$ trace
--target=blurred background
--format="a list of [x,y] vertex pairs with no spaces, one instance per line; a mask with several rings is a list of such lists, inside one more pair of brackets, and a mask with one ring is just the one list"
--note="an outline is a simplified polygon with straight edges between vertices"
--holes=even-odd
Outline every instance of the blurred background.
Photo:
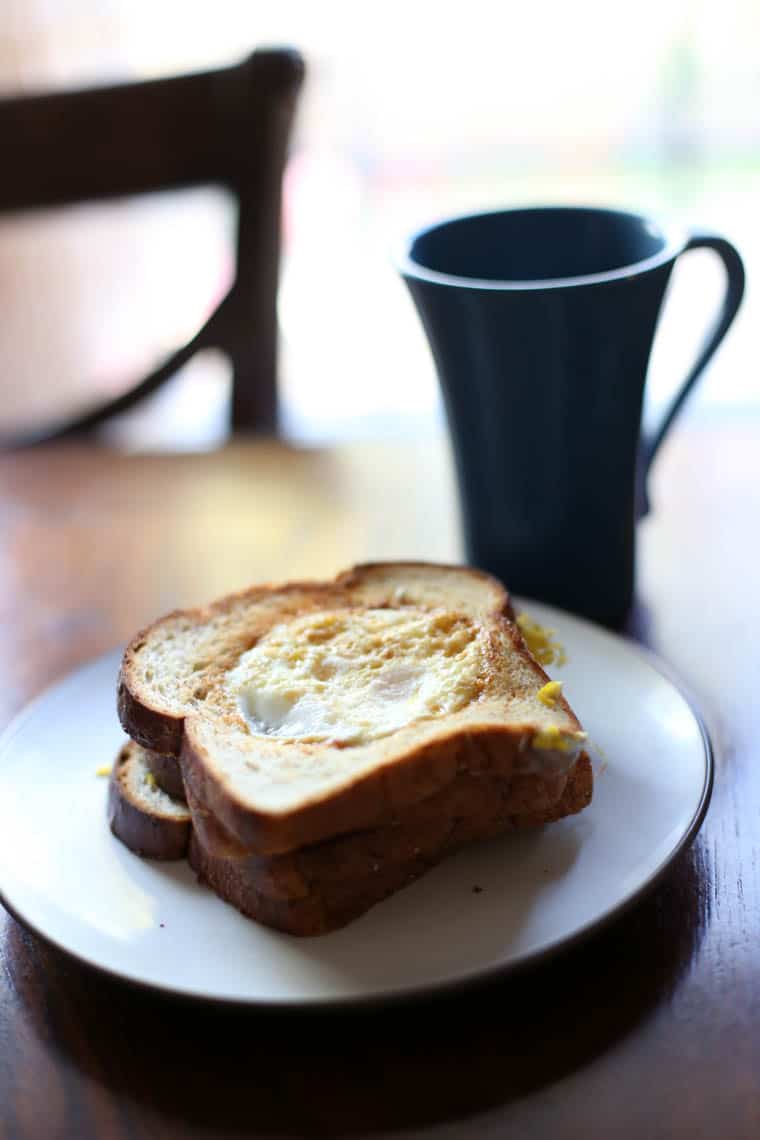
[[[756,0],[643,0],[631,7],[595,0],[444,4],[386,1],[382,6],[296,0],[254,4],[241,0],[4,0],[0,10],[0,94],[13,94],[160,76],[234,63],[258,45],[292,44],[305,54],[308,73],[285,182],[283,267],[280,292],[281,386],[285,435],[303,442],[436,432],[442,417],[432,364],[416,315],[392,264],[393,247],[410,228],[455,212],[528,203],[580,202],[630,207],[724,233],[738,245],[748,269],[748,292],[742,313],[688,410],[692,418],[760,415],[754,331],[759,319],[754,269],[760,264],[760,6]],[[0,219],[0,418],[4,430],[55,418],[122,390],[193,333],[226,289],[233,275],[233,206],[223,191],[212,188]],[[170,386],[112,431],[125,445],[211,447],[223,436],[229,377],[225,359],[208,352],[190,364]],[[683,376],[718,302],[722,274],[708,252],[690,254],[676,271],[652,362],[646,415],[651,419]]]

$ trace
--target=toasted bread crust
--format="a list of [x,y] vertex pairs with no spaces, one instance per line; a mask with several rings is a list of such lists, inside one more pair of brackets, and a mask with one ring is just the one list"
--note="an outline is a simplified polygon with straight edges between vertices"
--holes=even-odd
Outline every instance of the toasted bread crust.
[[[160,754],[178,756],[181,750],[184,727],[184,717],[178,717],[152,707],[134,695],[126,678],[130,672],[128,655],[134,655],[134,646],[130,646],[124,659],[117,689],[117,710],[120,722],[124,729],[133,740],[148,750]],[[145,630],[139,635],[137,640],[149,631]]]
[[[312,879],[324,881],[325,876],[343,878],[356,877],[373,869],[378,860],[398,861],[404,853],[436,847],[451,831],[461,837],[479,837],[483,831],[505,819],[543,820],[552,811],[558,811],[557,819],[568,812],[564,792],[570,777],[563,774],[550,781],[539,775],[503,777],[497,773],[465,771],[457,774],[450,783],[419,803],[401,809],[393,821],[370,829],[353,831],[278,855],[261,855],[257,850],[247,849],[222,825],[217,817],[188,788],[188,802],[195,832],[208,854],[248,861],[263,894],[307,895]],[[555,781],[561,784],[562,792],[557,794]]]
[[192,826],[190,816],[180,819],[148,809],[134,798],[128,783],[128,769],[134,758],[135,746],[132,741],[122,748],[113,767],[109,781],[107,815],[110,828],[115,836],[137,855],[161,860],[179,860],[186,856]]
[[[415,562],[355,566],[328,583],[302,583],[257,587],[228,596],[208,607],[175,613],[147,628],[132,641],[124,656],[119,683],[118,711],[124,730],[148,750],[178,757],[183,779],[195,797],[211,811],[242,846],[263,855],[280,854],[345,832],[377,827],[395,820],[400,809],[431,797],[463,770],[482,771],[509,777],[528,730],[519,725],[492,723],[466,731],[446,728],[377,767],[321,797],[307,798],[298,808],[279,813],[260,811],[240,799],[234,786],[224,782],[193,731],[193,715],[186,718],[155,707],[143,696],[135,657],[148,638],[171,620],[181,618],[200,624],[248,602],[254,602],[274,592],[285,598],[305,593],[315,605],[339,603],[352,590],[361,588],[386,571],[456,575],[457,583],[476,584],[490,600],[484,618],[508,638],[515,653],[529,660],[540,684],[549,678],[530,656],[517,626],[507,592],[501,584],[482,571]],[[562,708],[577,729],[581,727],[565,700],[560,701]],[[562,793],[564,781],[555,785],[555,804]]]
[[[451,811],[446,819],[432,802],[424,813],[415,808],[398,827],[346,836],[286,855],[265,860],[258,856],[231,856],[213,827],[195,826],[188,854],[189,861],[201,881],[206,882],[220,897],[254,920],[295,936],[314,936],[334,930],[355,919],[394,892],[410,884],[443,859],[475,839],[486,839],[516,828],[539,826],[582,810],[591,801],[593,780],[589,758],[584,752],[573,767],[560,800],[550,808],[513,814],[488,805],[489,796],[480,797],[481,811],[463,819]],[[196,821],[198,808],[191,800]]]
[[184,802],[186,798],[182,775],[179,761],[175,756],[150,751],[146,751],[146,761],[148,769],[152,774],[159,788],[177,801]]
[[540,812],[537,818],[533,819],[528,817],[518,821],[519,826],[545,825],[570,815],[578,814],[591,804],[593,796],[593,768],[588,753],[582,752],[568,778],[566,787],[560,800],[552,806]]
[[[520,736],[510,729],[490,726],[477,732],[444,735],[423,744],[405,757],[403,765],[391,762],[356,781],[335,795],[306,803],[299,812],[284,816],[274,816],[252,810],[249,806],[240,804],[234,793],[209,774],[203,755],[194,749],[191,733],[186,736],[180,761],[186,787],[222,824],[243,847],[264,855],[277,855],[345,833],[379,827],[396,821],[401,811],[428,799],[452,783],[460,771],[478,772],[509,779],[520,751]],[[546,806],[559,800],[566,780],[562,777],[552,782],[542,781],[544,792],[552,797]]]

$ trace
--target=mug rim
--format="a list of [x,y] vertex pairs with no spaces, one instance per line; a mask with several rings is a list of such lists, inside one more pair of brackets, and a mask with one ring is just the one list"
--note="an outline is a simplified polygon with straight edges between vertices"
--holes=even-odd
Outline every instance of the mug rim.
[[[686,245],[686,234],[676,226],[650,215],[612,207],[556,204],[507,207],[472,212],[447,217],[419,228],[405,239],[396,258],[397,266],[403,276],[442,285],[477,290],[511,291],[545,290],[589,286],[624,280],[660,267],[675,259]],[[603,214],[640,222],[656,228],[663,240],[663,247],[652,256],[613,269],[596,273],[573,276],[535,279],[481,278],[452,274],[429,268],[412,256],[412,247],[422,237],[455,224],[483,218],[520,214],[558,213],[575,214],[586,213]]]

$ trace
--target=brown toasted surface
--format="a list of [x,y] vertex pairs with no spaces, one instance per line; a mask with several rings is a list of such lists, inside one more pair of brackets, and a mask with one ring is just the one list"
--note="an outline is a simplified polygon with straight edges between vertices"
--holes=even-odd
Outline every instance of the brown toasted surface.
[[162,860],[176,860],[186,855],[192,825],[189,811],[164,810],[159,797],[142,791],[139,786],[147,769],[145,753],[139,745],[131,741],[122,748],[113,767],[109,781],[107,807],[107,817],[112,833],[137,855]]
[[[256,588],[227,597],[208,607],[172,614],[136,637],[125,654],[120,677],[119,710],[125,730],[147,747],[181,756],[182,774],[194,793],[242,845],[263,854],[279,854],[345,832],[375,827],[392,820],[400,808],[428,798],[454,779],[458,770],[484,770],[507,777],[533,728],[530,724],[495,718],[480,724],[437,718],[394,735],[387,749],[377,747],[378,763],[321,794],[312,791],[286,810],[263,809],[241,792],[238,779],[228,775],[218,758],[217,737],[205,731],[207,714],[201,707],[205,694],[274,621],[329,605],[365,604],[372,607],[391,605],[396,594],[408,592],[424,603],[440,602],[445,583],[455,596],[454,603],[476,612],[494,629],[494,655],[518,661],[529,674],[534,692],[548,679],[530,655],[512,618],[508,596],[501,583],[476,570],[416,563],[359,565],[329,583],[301,583]],[[174,693],[165,699],[165,709],[140,679],[139,656],[153,637],[171,636],[190,627],[208,630],[209,661],[193,668],[182,681],[196,705],[184,707]],[[581,726],[563,698],[559,708],[572,729]],[[253,604],[267,608],[254,625],[244,616]],[[251,752],[252,767],[256,767],[260,757]]]
[[[117,685],[117,712],[123,728],[134,741],[150,751],[178,756],[181,750],[184,725],[184,717],[173,715],[162,709],[155,709],[134,694],[124,677],[124,664]],[[127,652],[138,642],[142,633],[133,642]]]
[[[261,893],[288,896],[307,894],[314,882],[357,879],[375,870],[379,863],[403,861],[415,853],[424,857],[453,839],[458,845],[486,834],[493,825],[498,830],[503,820],[521,817],[532,823],[556,811],[555,819],[571,812],[574,799],[565,800],[564,795],[569,779],[565,773],[548,780],[532,774],[505,778],[491,772],[460,771],[451,782],[423,801],[400,809],[392,823],[366,830],[359,830],[279,855],[263,856],[242,846],[189,788],[188,797],[194,829],[208,854],[247,861],[250,872],[257,879],[257,888]],[[577,778],[573,772],[573,787]]]
[[209,854],[194,834],[190,841],[188,860],[198,877],[225,901],[233,905],[247,917],[285,933],[302,937],[323,934],[345,925],[391,894],[407,885],[427,869],[423,863],[389,864],[370,877],[336,885],[301,897],[273,897],[257,890],[257,882],[238,861],[221,858]]
[[394,892],[407,885],[449,855],[475,840],[493,837],[517,827],[539,826],[578,812],[589,804],[592,794],[592,771],[588,756],[584,752],[570,773],[559,801],[548,807],[536,807],[515,814],[508,784],[493,777],[465,774],[437,796],[409,810],[397,825],[344,836],[279,856],[263,857],[242,852],[206,810],[189,794],[194,824],[188,859],[199,877],[224,899],[250,918],[291,934],[302,936],[321,934],[345,925]]
[[[425,801],[449,785],[460,771],[489,772],[498,777],[509,778],[519,753],[519,737],[510,730],[499,730],[498,726],[484,731],[440,736],[419,747],[400,765],[392,762],[378,768],[354,784],[342,794],[305,803],[299,812],[277,817],[254,811],[238,802],[233,790],[219,784],[189,739],[182,755],[182,767],[186,786],[212,812],[243,847],[265,855],[280,854],[345,833],[382,826],[395,820],[402,809]],[[554,784],[556,795],[560,795],[563,786]],[[551,786],[548,780],[543,788],[547,793]]]
[[153,776],[159,788],[177,801],[185,801],[186,797],[179,761],[175,756],[146,750],[145,755],[146,764]]
[[584,751],[579,758],[569,776],[566,787],[560,800],[540,813],[540,818],[534,820],[526,817],[525,824],[530,825],[535,823],[546,824],[556,821],[567,815],[577,814],[590,805],[593,797],[593,771],[589,756]]

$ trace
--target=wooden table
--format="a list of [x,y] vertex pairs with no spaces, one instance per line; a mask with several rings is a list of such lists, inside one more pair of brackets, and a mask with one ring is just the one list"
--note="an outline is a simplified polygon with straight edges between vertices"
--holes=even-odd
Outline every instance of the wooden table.
[[[758,600],[760,433],[756,425],[679,430],[660,461],[654,488],[655,514],[641,527],[640,604],[632,626],[636,635],[667,659],[701,697],[718,745],[715,796],[702,833],[656,891],[610,928],[551,964],[465,995],[368,1014],[278,1016],[210,1009],[149,994],[103,978],[38,941],[4,913],[0,919],[0,1138],[303,1136],[357,1136],[395,1132],[440,1137],[752,1138],[760,1136],[760,693]],[[239,444],[206,456],[124,457],[76,445],[0,459],[1,580],[0,712],[3,722],[50,680],[121,641],[157,612],[263,578],[328,573],[359,558],[403,556],[456,558],[459,548],[451,473],[445,447],[435,441],[412,448],[379,444],[333,451],[298,451],[274,444]]]

